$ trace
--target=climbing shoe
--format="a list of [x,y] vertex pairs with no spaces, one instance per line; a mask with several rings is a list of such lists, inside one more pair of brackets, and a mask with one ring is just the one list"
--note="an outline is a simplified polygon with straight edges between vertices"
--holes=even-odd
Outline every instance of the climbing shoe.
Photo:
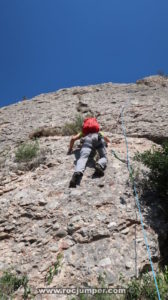
[[73,175],[69,185],[69,187],[74,187],[75,188],[78,183],[79,183],[80,179],[81,178],[83,174],[80,172],[75,172]]
[[104,176],[104,170],[101,166],[100,164],[96,163],[95,167],[96,171],[96,174],[100,176]]

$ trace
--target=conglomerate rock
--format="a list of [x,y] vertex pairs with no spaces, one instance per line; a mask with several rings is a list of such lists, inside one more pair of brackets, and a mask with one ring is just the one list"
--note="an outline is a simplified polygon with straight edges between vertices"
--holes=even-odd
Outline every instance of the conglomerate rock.
[[[143,151],[157,145],[168,138],[168,99],[168,79],[160,76],[154,76],[140,80],[135,84],[115,84],[111,83],[65,89],[47,94],[42,94],[30,100],[26,100],[0,109],[0,227],[0,269],[1,273],[11,267],[19,274],[28,274],[29,284],[36,295],[36,299],[66,299],[66,296],[37,295],[37,288],[44,287],[52,287],[94,286],[98,285],[98,277],[104,275],[108,286],[116,286],[119,282],[120,274],[129,279],[138,273],[150,267],[149,261],[139,216],[134,197],[126,163],[116,159],[111,153],[114,149],[122,159],[126,161],[126,147],[122,127],[121,111],[124,105],[124,122],[128,139],[130,159],[132,159],[136,151]],[[78,142],[73,155],[68,157],[67,153],[70,137],[56,134],[52,134],[52,130],[62,128],[66,122],[72,121],[77,113],[84,115],[92,114],[96,116],[104,131],[111,141],[107,149],[108,157],[108,165],[104,177],[94,179],[94,159],[89,161],[80,185],[75,189],[69,189],[69,182],[74,170],[74,162],[79,153]],[[39,144],[45,158],[40,161],[36,168],[27,170],[23,169],[15,162],[14,153],[21,142],[28,141],[33,133],[40,128],[49,128],[51,133],[40,137]],[[152,219],[149,218],[149,207],[141,206],[145,228],[153,261],[156,269],[160,258],[160,251],[158,241],[158,235],[168,230],[168,226],[162,218],[162,212],[157,206],[157,199],[154,199],[152,205]],[[60,269],[49,286],[46,281],[46,277],[51,267],[56,263],[59,253],[63,254]],[[22,296],[16,295],[16,299]]]

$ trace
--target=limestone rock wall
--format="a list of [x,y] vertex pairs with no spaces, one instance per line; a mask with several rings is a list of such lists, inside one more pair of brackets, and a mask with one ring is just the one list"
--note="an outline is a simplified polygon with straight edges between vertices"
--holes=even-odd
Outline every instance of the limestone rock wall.
[[[31,100],[26,100],[16,104],[0,109],[0,258],[0,272],[12,266],[17,272],[27,274],[29,278],[29,283],[36,294],[36,287],[46,287],[46,276],[49,269],[56,262],[58,253],[63,253],[62,265],[59,274],[54,277],[50,286],[68,287],[73,286],[83,286],[87,283],[91,286],[98,284],[98,276],[106,272],[106,282],[111,286],[115,286],[119,281],[120,272],[128,279],[148,267],[149,262],[140,222],[126,164],[113,157],[111,150],[115,150],[121,158],[126,159],[126,147],[121,125],[121,108],[125,104],[124,115],[131,159],[137,150],[141,152],[150,148],[155,143],[159,144],[168,137],[168,79],[163,77],[156,76],[143,79],[134,84],[115,84],[111,83],[65,89],[52,93],[39,95]],[[83,114],[94,113],[111,142],[107,149],[108,155],[108,166],[104,178],[92,178],[94,171],[94,161],[90,160],[83,177],[81,184],[75,189],[70,189],[68,185],[74,169],[75,155],[67,156],[67,151],[70,137],[57,135],[38,138],[40,147],[44,152],[45,159],[34,169],[25,171],[20,169],[14,159],[14,153],[20,142],[29,140],[29,135],[37,129],[43,127],[60,128],[68,121],[72,121],[77,113]],[[148,207],[142,206],[143,217],[153,261],[156,268],[160,257],[160,251],[158,241],[159,233],[168,229],[161,212],[157,206],[157,198],[153,202],[153,209],[152,219],[149,218]],[[43,296],[36,295],[36,299],[52,299],[51,296]],[[77,142],[75,154],[80,154]],[[64,295],[61,299],[67,299]]]

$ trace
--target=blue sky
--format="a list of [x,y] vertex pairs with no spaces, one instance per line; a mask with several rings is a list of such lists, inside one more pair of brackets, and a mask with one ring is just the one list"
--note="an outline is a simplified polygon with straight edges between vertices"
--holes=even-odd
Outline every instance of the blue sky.
[[23,96],[30,98],[41,93],[45,93],[58,90],[60,88],[108,82],[133,82],[142,77],[156,74],[160,69],[168,74],[168,20],[167,16],[168,10],[168,0],[162,0],[40,0],[0,0],[0,106],[7,105],[21,100]]

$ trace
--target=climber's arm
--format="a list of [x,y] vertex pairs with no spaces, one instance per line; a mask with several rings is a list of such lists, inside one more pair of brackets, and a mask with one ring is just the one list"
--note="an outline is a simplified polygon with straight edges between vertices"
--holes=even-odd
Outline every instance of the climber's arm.
[[81,133],[77,133],[79,134],[73,136],[70,141],[68,152],[68,154],[70,154],[73,148],[73,146],[76,140],[80,139],[81,137]]

